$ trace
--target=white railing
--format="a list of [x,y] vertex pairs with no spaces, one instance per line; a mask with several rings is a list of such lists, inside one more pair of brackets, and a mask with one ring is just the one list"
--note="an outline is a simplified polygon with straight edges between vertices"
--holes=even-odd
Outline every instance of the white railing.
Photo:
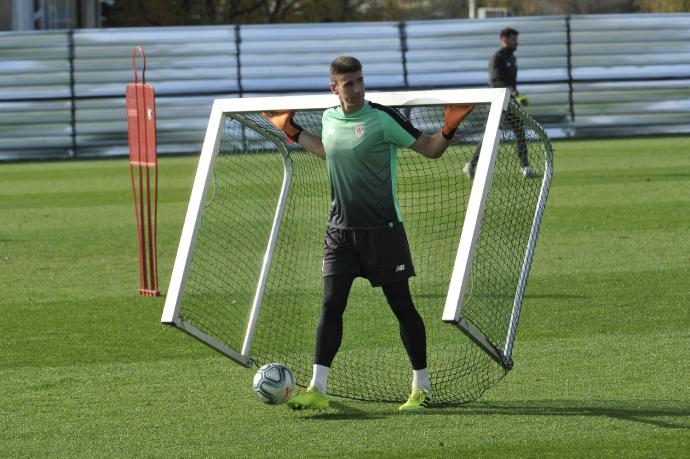
[[157,95],[159,153],[198,153],[214,98],[294,93],[327,93],[329,63],[335,55],[352,54],[362,59],[369,90],[452,88],[473,88],[486,86],[488,58],[498,46],[498,32],[508,25],[521,31],[518,53],[519,89],[530,97],[529,112],[545,127],[550,137],[690,133],[690,14],[656,14],[560,16],[460,20],[389,22],[99,29],[35,32],[0,32],[0,160],[126,155],[128,151],[123,89],[132,79],[130,56],[133,46],[141,44],[147,55],[147,81],[154,85]]

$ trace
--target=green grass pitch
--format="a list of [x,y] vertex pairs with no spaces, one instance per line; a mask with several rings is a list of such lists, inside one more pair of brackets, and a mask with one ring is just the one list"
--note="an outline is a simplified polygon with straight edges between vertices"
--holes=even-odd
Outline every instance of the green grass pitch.
[[[237,365],[177,331],[159,324],[164,299],[139,297],[134,218],[127,161],[122,160],[0,164],[0,457],[510,457],[514,456],[629,457],[687,457],[690,442],[690,137],[613,140],[555,142],[555,175],[527,289],[514,354],[515,368],[478,402],[411,415],[400,415],[395,404],[334,400],[333,408],[319,413],[299,413],[262,404],[251,392],[252,371]],[[176,157],[160,159],[159,226],[159,260],[162,291],[166,291],[198,158]]]

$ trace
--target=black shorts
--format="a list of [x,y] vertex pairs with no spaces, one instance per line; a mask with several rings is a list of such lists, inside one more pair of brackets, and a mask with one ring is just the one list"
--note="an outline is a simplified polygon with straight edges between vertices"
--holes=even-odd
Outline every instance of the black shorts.
[[390,227],[368,230],[349,230],[327,227],[324,243],[323,277],[344,274],[350,274],[368,279],[373,288],[407,279],[415,275],[409,245],[403,225],[399,223]]

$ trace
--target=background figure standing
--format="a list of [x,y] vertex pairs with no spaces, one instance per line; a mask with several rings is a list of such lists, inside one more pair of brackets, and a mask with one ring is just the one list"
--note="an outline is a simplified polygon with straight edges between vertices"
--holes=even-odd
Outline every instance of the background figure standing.
[[[510,89],[511,97],[525,107],[528,103],[527,97],[517,92],[517,60],[514,54],[518,46],[518,31],[511,28],[505,28],[500,33],[500,42],[501,46],[493,55],[489,63],[489,86],[493,88],[500,88],[505,87]],[[513,131],[516,139],[517,153],[523,177],[532,178],[537,177],[530,167],[529,163],[524,131],[519,120],[508,117],[504,117],[502,121],[503,126]],[[480,141],[473,156],[462,170],[470,179],[474,179],[476,168],[480,153],[482,142]]]

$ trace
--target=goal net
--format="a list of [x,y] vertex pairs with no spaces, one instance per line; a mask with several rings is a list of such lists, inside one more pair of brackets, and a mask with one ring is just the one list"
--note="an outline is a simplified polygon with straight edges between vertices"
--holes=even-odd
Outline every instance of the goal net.
[[[399,148],[397,192],[417,276],[409,279],[413,298],[427,328],[428,366],[436,404],[456,404],[476,399],[512,368],[512,351],[527,277],[552,174],[552,150],[543,129],[500,89],[370,93],[366,99],[396,108],[419,129],[430,135],[441,128],[445,103],[476,103],[476,109],[461,125],[449,149],[440,159],[430,160],[408,149]],[[296,122],[309,132],[320,134],[322,111],[339,103],[331,95],[216,100],[212,111],[161,322],[178,327],[244,366],[253,367],[276,361],[290,366],[300,386],[309,385],[314,355],[315,332],[322,301],[322,248],[330,198],[326,162],[294,145],[259,114],[263,111],[294,110]],[[355,280],[344,317],[343,343],[330,371],[329,394],[365,400],[404,401],[410,391],[411,367],[400,339],[398,325],[380,289],[374,289],[363,279]],[[473,182],[462,171],[479,145],[481,149]],[[537,178],[523,178],[518,150],[525,153]]]

